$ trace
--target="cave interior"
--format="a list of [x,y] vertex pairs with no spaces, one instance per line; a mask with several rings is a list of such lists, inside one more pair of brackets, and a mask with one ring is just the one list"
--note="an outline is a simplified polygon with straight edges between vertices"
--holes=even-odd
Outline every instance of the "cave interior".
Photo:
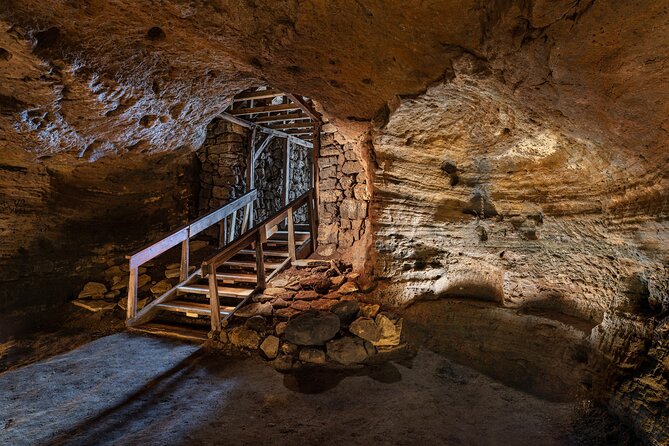
[[4,0],[0,8],[0,444],[227,444],[234,439],[244,444],[568,444],[669,445],[669,6],[666,1],[527,0],[402,2],[386,0],[198,2],[170,0],[139,6],[128,0],[63,1]]

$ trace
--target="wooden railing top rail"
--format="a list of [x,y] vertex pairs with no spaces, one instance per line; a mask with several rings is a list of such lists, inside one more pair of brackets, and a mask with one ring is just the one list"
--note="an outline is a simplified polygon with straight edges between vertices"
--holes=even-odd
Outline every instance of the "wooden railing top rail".
[[238,238],[224,247],[221,251],[203,262],[201,267],[204,274],[206,271],[206,267],[210,265],[219,265],[228,260],[237,253],[237,251],[254,241],[257,233],[267,226],[272,226],[285,219],[290,209],[296,209],[307,203],[307,200],[313,198],[313,188],[306,192],[282,208],[274,214],[247,231]]
[[222,220],[233,213],[242,208],[257,198],[257,190],[254,189],[239,198],[212,212],[174,231],[159,241],[141,249],[134,253],[125,257],[129,260],[131,270],[143,264],[182,242],[199,233]]

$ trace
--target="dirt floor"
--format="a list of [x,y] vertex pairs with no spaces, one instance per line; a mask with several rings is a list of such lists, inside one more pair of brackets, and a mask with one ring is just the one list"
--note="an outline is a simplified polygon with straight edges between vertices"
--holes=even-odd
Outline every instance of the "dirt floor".
[[281,374],[259,358],[232,358],[188,344],[135,334],[117,333],[93,341],[71,351],[0,374],[0,445],[103,444],[193,445],[204,444],[337,444],[358,445],[381,444],[404,445],[422,444],[521,445],[622,444],[604,417],[583,410],[583,404],[549,402],[499,383],[473,370],[453,363],[438,354],[421,349],[412,358],[349,371],[328,371],[307,369],[291,374]]

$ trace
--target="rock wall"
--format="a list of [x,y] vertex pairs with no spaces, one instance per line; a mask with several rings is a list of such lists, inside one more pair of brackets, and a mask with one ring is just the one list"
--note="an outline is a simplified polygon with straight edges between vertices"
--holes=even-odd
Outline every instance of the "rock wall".
[[0,171],[0,310],[54,306],[76,296],[84,282],[100,279],[108,266],[124,261],[124,256],[155,240],[186,221],[193,210],[190,157],[171,154],[152,157],[132,157],[89,163],[61,165],[49,159],[38,164],[18,156],[11,149],[3,151]]
[[[536,109],[519,100],[512,89],[495,77],[486,62],[467,55],[454,63],[454,79],[431,86],[424,94],[399,101],[375,133],[372,154],[376,163],[373,210],[374,240],[377,251],[376,270],[383,301],[403,307],[424,299],[459,298],[496,302],[502,307],[555,320],[570,320],[595,326],[585,332],[588,348],[607,363],[613,377],[608,383],[615,408],[652,443],[667,437],[667,315],[669,311],[669,270],[668,179],[654,170],[652,162],[624,152],[616,139],[595,137],[578,123],[545,109]],[[468,354],[476,364],[478,356],[472,349]]]

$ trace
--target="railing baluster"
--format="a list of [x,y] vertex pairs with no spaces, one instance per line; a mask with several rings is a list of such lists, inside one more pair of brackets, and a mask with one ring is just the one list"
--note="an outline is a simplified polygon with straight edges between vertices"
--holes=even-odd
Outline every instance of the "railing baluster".
[[313,191],[311,191],[307,199],[309,219],[310,223],[310,227],[312,247],[312,251],[315,253],[317,248],[317,244],[318,226],[317,222],[316,209],[314,203],[315,200]]
[[190,255],[189,244],[190,234],[188,236],[182,243],[181,256],[180,271],[179,282],[185,280],[188,275],[189,266],[189,253]]
[[137,286],[138,280],[138,268],[133,266],[130,262],[129,277],[128,295],[127,304],[127,319],[131,319],[135,317],[136,313],[137,301],[137,294],[138,290]]
[[290,259],[295,262],[296,258],[296,253],[295,236],[294,223],[293,208],[291,207],[288,211],[288,217],[287,215],[288,225],[288,247]]
[[257,285],[260,289],[264,289],[266,285],[265,280],[264,254],[263,251],[263,238],[261,232],[263,232],[267,229],[262,227],[262,231],[258,231],[256,235],[255,247],[256,251],[256,258],[257,280]]
[[216,264],[211,264],[209,267],[209,289],[210,299],[211,321],[211,326],[213,332],[221,332],[220,309],[220,305],[218,291],[218,284],[216,274],[217,268]]
[[230,231],[229,240],[232,241],[235,239],[236,231],[236,217],[237,211],[236,211],[232,213],[231,218]]

